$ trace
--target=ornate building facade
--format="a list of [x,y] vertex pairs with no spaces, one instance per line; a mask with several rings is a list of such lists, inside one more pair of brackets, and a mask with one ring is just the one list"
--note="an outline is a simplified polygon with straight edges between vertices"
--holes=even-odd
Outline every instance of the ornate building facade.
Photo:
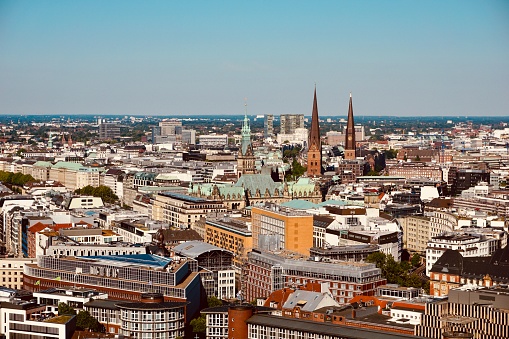
[[247,116],[247,108],[246,110],[244,120],[241,133],[241,146],[239,149],[237,160],[237,171],[239,179],[243,174],[255,174],[255,158],[251,141],[251,132],[250,127],[249,120]]

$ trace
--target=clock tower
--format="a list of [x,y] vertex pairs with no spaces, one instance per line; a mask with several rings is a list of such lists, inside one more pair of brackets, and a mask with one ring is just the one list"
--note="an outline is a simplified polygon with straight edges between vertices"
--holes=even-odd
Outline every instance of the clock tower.
[[349,160],[354,160],[356,157],[356,149],[355,130],[353,113],[352,98],[351,92],[350,94],[348,116],[346,131],[345,142],[344,159]]

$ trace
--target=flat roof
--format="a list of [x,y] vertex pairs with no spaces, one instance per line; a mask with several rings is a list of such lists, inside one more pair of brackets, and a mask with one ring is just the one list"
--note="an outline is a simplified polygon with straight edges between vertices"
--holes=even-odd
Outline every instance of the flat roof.
[[212,200],[208,200],[203,198],[196,197],[178,193],[172,192],[162,192],[158,194],[160,195],[172,198],[189,202],[194,203],[214,202]]
[[115,262],[115,265],[120,266],[126,266],[133,265],[153,267],[162,268],[173,261],[169,258],[151,254],[132,254],[130,255],[115,255],[93,256],[87,256],[75,257],[78,259],[90,259],[94,260]]
[[392,332],[386,332],[370,330],[359,328],[343,326],[332,324],[316,322],[299,319],[288,318],[276,316],[256,314],[246,321],[249,324],[269,326],[276,328],[283,328],[305,332],[329,335],[333,337],[342,337],[364,339],[368,339],[375,338],[379,339],[418,338],[423,338],[417,336],[400,334]]

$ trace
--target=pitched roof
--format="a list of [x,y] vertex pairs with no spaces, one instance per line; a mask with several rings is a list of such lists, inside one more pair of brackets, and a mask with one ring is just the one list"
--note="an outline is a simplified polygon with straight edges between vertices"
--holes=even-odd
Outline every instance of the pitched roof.
[[291,294],[287,299],[283,306],[283,309],[292,309],[297,306],[300,306],[301,310],[304,311],[310,312],[314,311],[318,307],[325,296],[325,294],[318,292],[309,291],[303,290],[297,290]]
[[272,197],[276,188],[282,193],[282,184],[274,182],[270,175],[258,174],[243,174],[239,179],[236,184],[233,185],[236,187],[242,187],[250,192],[254,196],[258,188],[261,196],[265,196],[265,192],[268,190]]
[[436,273],[445,273],[452,274],[471,279],[483,279],[484,276],[489,275],[493,280],[506,283],[509,283],[509,248],[507,245],[505,248],[497,250],[490,257],[463,257],[459,251],[447,249],[432,267],[430,271]]
[[41,222],[38,222],[27,229],[32,233],[36,233],[41,231],[45,229],[46,228],[51,226],[51,224],[45,224]]

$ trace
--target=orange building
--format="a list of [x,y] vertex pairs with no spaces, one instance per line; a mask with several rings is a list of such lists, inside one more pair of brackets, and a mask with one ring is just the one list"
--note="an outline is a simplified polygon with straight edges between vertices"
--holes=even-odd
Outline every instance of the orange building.
[[247,254],[253,247],[251,227],[250,228],[251,220],[244,218],[223,217],[223,218],[212,219],[206,220],[205,227],[205,235],[204,240],[208,243],[226,250],[231,251],[234,255],[233,262],[236,267],[241,267],[243,261],[247,260]]
[[275,204],[266,203],[264,206],[257,206],[252,208],[252,227],[253,247],[263,250],[275,251],[278,250],[287,250],[304,255],[310,255],[309,251],[313,244],[313,216],[305,212],[287,207],[282,207]]

